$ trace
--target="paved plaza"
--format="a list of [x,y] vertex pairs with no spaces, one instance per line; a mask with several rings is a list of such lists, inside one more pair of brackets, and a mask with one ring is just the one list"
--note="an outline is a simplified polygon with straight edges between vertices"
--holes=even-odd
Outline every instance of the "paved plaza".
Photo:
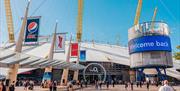
[[[105,91],[131,91],[131,89],[129,88],[126,90],[124,86],[125,85],[117,85],[113,88],[111,85],[109,89],[107,89],[104,85],[103,88],[100,90]],[[79,91],[98,91],[101,89],[95,89],[94,85],[93,87],[89,87],[82,90],[76,90]],[[134,90],[132,91],[148,91],[146,88],[146,85],[145,85],[141,88],[137,88],[134,84]],[[158,90],[160,86],[158,87],[154,86],[150,86],[150,87],[149,91],[154,91],[158,91]],[[175,86],[174,89],[175,87],[176,91],[180,91],[180,86]]]
[[[96,89],[95,86],[90,86],[86,88],[74,90],[77,91],[131,91],[129,87],[127,90],[124,88],[124,85],[115,85],[115,87],[110,86],[108,90],[105,85],[101,88],[103,89]],[[134,90],[132,91],[148,91],[146,88],[146,85],[145,85],[141,88],[137,88],[134,84]],[[158,87],[154,86],[150,86],[150,87],[149,91],[154,91],[158,91],[158,90],[160,86]],[[43,89],[39,87],[34,87],[36,88],[32,91],[50,91],[47,89]],[[26,91],[22,89],[24,88],[22,87],[17,87],[15,91]],[[180,86],[173,86],[174,89],[176,89],[176,91],[180,91]],[[68,90],[62,89],[58,89],[58,91],[66,91]]]

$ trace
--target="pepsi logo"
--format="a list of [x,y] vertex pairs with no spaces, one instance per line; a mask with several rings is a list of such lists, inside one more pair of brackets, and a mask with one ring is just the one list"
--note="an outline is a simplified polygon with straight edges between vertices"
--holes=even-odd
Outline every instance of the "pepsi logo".
[[37,31],[38,24],[35,22],[31,22],[28,26],[28,31],[31,33],[33,33]]

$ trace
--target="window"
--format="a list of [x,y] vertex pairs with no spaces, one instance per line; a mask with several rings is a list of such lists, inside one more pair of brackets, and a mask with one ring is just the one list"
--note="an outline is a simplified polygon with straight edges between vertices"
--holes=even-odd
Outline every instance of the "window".
[[151,52],[150,55],[151,55],[151,59],[157,59],[161,57],[161,53],[159,52]]

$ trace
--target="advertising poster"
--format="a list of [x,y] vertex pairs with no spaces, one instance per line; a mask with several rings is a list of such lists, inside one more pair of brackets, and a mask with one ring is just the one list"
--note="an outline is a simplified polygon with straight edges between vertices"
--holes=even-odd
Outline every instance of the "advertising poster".
[[40,23],[40,18],[39,17],[35,18],[37,17],[30,17],[32,18],[28,18],[27,21],[25,35],[25,43],[29,42],[27,43],[32,42],[38,42],[39,28],[39,24],[40,26],[39,21]]

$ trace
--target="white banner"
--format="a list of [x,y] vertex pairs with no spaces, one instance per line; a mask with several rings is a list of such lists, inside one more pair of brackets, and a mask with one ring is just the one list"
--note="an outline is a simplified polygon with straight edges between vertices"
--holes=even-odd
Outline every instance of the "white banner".
[[58,51],[65,51],[65,43],[66,37],[66,33],[59,33],[56,35],[56,40],[55,49],[56,53]]

